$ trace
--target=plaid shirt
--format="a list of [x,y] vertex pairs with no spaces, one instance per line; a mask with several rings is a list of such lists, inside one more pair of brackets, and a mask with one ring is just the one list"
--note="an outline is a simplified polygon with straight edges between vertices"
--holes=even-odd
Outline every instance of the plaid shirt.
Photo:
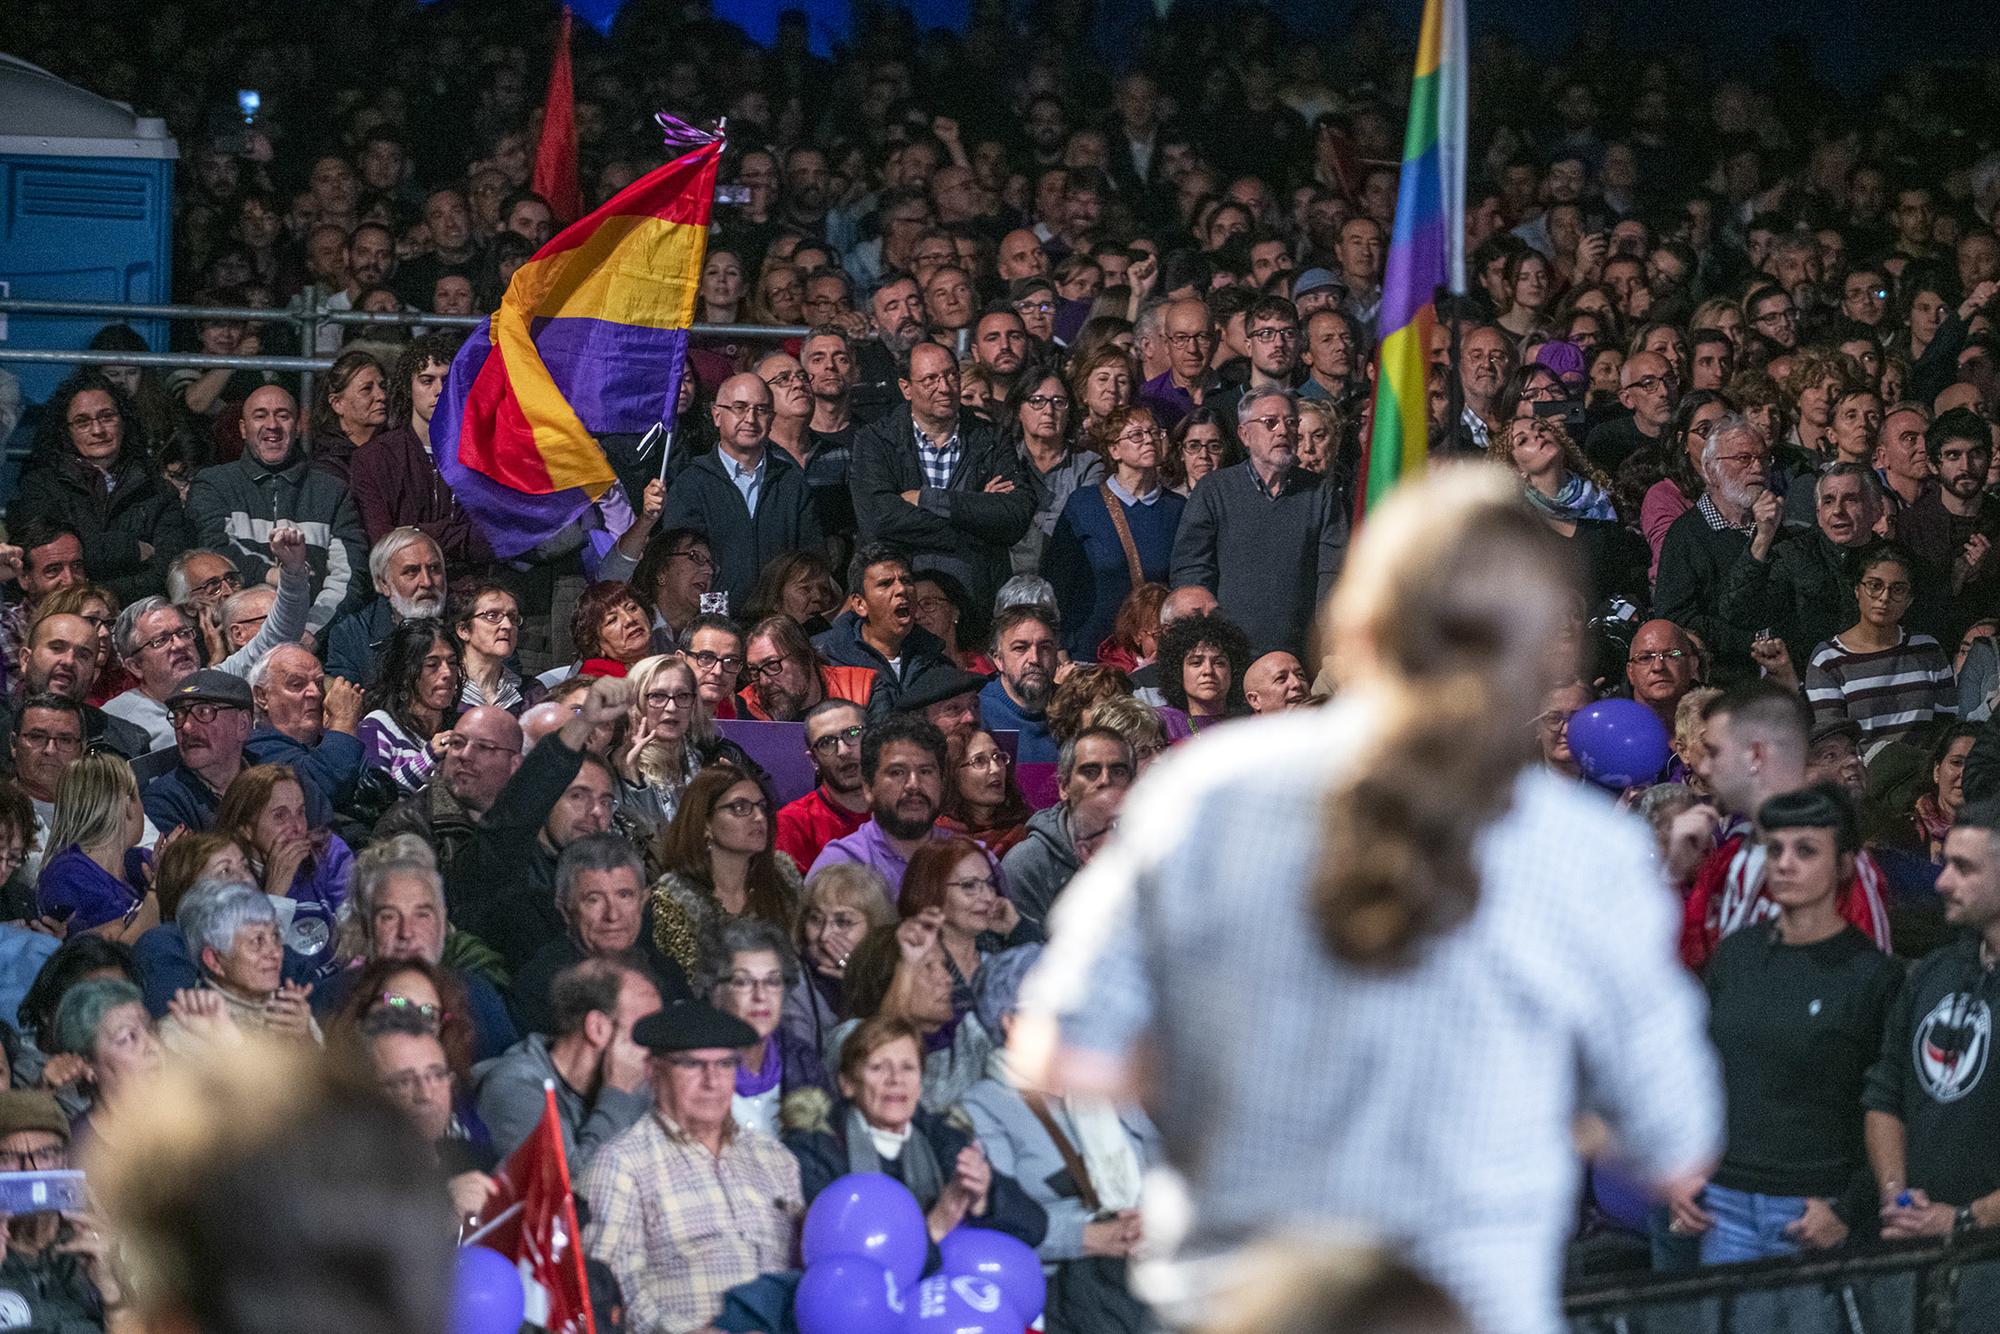
[[951,436],[941,442],[933,442],[921,426],[913,423],[918,456],[928,486],[941,490],[948,487],[962,453],[961,439],[955,423]]
[[727,1291],[762,1274],[794,1268],[803,1193],[797,1160],[772,1137],[730,1126],[721,1155],[714,1155],[656,1110],[602,1146],[582,1169],[577,1185],[589,1204],[590,1221],[583,1231],[586,1252],[612,1269],[623,1290],[632,1334],[683,1334],[707,1326],[720,1312]]
[[19,692],[24,676],[26,638],[30,618],[28,603],[24,600],[7,606],[0,613],[0,698],[12,698]]

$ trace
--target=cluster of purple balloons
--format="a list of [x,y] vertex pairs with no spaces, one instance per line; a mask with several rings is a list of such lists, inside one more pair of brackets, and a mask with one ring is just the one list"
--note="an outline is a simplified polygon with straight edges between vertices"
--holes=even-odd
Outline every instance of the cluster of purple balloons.
[[801,1334],[1019,1334],[1042,1313],[1047,1288],[1035,1251],[1016,1238],[986,1229],[958,1227],[939,1242],[940,1272],[920,1281],[929,1250],[926,1221],[919,1203],[902,1184],[882,1173],[841,1176],[823,1190],[808,1210],[801,1243],[806,1269],[795,1294],[794,1314]]

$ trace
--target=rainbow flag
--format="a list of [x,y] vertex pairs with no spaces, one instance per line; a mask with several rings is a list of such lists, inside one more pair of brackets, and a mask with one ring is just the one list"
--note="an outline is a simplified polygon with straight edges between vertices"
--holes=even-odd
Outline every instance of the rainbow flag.
[[722,139],[683,127],[682,140],[699,146],[641,178],[599,208],[561,231],[514,274],[499,308],[457,353],[432,420],[432,447],[439,471],[502,559],[522,554],[570,524],[617,480],[596,433],[644,433],[660,422],[672,426],[706,245]]
[[1426,362],[1430,335],[1436,324],[1436,290],[1444,286],[1457,295],[1464,292],[1464,171],[1466,159],[1466,33],[1464,0],[1425,0],[1397,203],[1378,322],[1380,334],[1377,393],[1371,438],[1364,443],[1356,501],[1357,520],[1406,476],[1423,471],[1428,456]]

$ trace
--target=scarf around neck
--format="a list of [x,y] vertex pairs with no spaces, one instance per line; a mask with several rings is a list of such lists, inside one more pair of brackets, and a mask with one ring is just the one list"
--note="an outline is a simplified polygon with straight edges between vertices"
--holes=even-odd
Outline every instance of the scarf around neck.
[[1611,501],[1604,491],[1591,481],[1575,473],[1569,473],[1555,497],[1546,496],[1533,486],[1524,484],[1523,489],[1531,504],[1548,517],[1572,522],[1583,520],[1615,521],[1617,516]]
[[944,1184],[938,1161],[925,1135],[913,1122],[899,1158],[890,1161],[896,1171],[885,1165],[876,1150],[870,1126],[857,1106],[850,1105],[846,1110],[844,1124],[848,1169],[852,1173],[887,1172],[907,1187],[926,1211],[937,1202]]

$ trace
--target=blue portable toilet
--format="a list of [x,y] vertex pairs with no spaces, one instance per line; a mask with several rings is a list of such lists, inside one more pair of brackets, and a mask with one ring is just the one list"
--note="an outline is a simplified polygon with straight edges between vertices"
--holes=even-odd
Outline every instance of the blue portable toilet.
[[[18,58],[0,54],[0,292],[18,299],[62,299],[163,305],[169,301],[174,165],[179,151],[163,120],[136,115],[128,106],[96,96]],[[82,349],[108,317],[25,315],[0,312],[0,366],[21,380],[24,401],[39,404],[74,367],[7,362],[7,348]],[[154,350],[167,350],[166,322],[147,321],[134,324]]]

